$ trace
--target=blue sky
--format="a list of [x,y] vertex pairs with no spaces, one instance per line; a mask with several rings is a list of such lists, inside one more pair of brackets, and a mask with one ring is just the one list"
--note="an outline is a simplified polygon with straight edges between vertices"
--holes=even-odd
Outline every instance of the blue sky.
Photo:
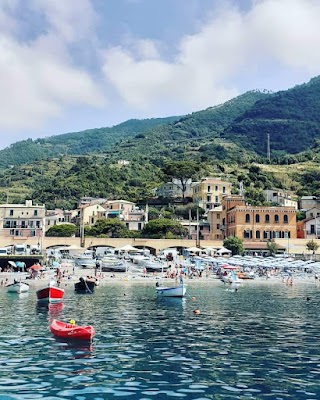
[[117,124],[131,118],[147,118],[185,114],[221,103],[248,90],[255,89],[282,90],[304,82],[319,74],[320,62],[320,0],[78,0],[0,0],[0,149],[16,141]]

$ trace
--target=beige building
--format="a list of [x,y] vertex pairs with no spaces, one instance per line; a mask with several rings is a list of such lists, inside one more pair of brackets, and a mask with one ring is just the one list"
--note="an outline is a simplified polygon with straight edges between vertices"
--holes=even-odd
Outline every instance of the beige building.
[[18,239],[22,239],[32,237],[42,237],[43,235],[45,212],[45,205],[33,204],[32,200],[26,200],[25,204],[0,204],[0,222],[1,236],[6,237],[10,237]]
[[223,196],[231,194],[231,182],[223,181],[218,178],[206,178],[196,183],[195,182],[192,188],[192,192],[193,202],[203,208],[207,212],[212,209],[220,205],[222,200]]

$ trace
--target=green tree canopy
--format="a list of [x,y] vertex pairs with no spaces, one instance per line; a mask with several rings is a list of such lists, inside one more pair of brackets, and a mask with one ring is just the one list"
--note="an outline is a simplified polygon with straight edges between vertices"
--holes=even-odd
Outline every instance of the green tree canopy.
[[278,245],[276,244],[274,240],[269,240],[267,243],[267,249],[269,250],[269,254],[272,256],[276,254],[278,249]]
[[166,162],[163,168],[163,171],[168,178],[174,178],[179,180],[181,184],[181,187],[183,199],[185,198],[185,196],[187,181],[191,178],[198,172],[199,172],[200,168],[199,164],[193,161],[170,161]]
[[46,232],[46,236],[51,237],[70,237],[76,234],[77,228],[75,225],[71,224],[59,224],[61,225],[56,225],[49,228],[50,229]]
[[319,247],[319,245],[313,240],[307,242],[306,246],[308,250],[313,252],[314,255],[315,253]]
[[90,230],[86,230],[86,235],[98,236],[105,235],[105,236],[114,238],[119,237],[130,237],[130,234],[128,229],[124,223],[117,218],[113,218],[111,219],[100,219],[96,221],[96,222]]
[[178,222],[173,220],[164,218],[160,218],[155,220],[149,221],[144,228],[142,232],[142,237],[159,238],[177,238],[186,237],[189,231]]
[[243,247],[243,242],[240,238],[231,236],[225,239],[224,238],[223,246],[228,249],[232,251],[232,255],[242,255],[243,253],[244,248]]

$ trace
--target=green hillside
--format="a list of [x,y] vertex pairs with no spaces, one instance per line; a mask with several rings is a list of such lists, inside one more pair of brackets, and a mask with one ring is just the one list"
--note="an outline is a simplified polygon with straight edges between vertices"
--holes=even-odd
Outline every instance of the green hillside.
[[[3,167],[0,173],[0,201],[20,202],[27,198],[43,203],[49,208],[59,207],[73,208],[80,196],[96,196],[137,201],[153,197],[155,188],[170,179],[164,174],[167,161],[191,161],[199,167],[193,175],[194,180],[206,176],[217,176],[232,181],[235,193],[241,180],[244,184],[251,204],[259,204],[263,199],[262,189],[274,187],[290,191],[292,195],[320,195],[319,173],[320,153],[320,78],[315,78],[308,83],[289,90],[273,94],[254,91],[248,92],[221,105],[180,117],[144,120],[131,120],[111,128],[94,129],[81,132],[65,134],[42,139],[19,142],[0,152],[0,163]],[[272,159],[266,160],[267,134],[270,134]],[[117,165],[120,159],[130,160],[130,164],[126,166]]]
[[0,151],[0,167],[7,167],[11,165],[20,165],[63,155],[81,155],[91,153],[98,153],[110,151],[116,143],[122,139],[139,134],[156,127],[176,121],[180,117],[168,117],[166,118],[157,118],[141,120],[130,120],[110,128],[100,128],[87,130],[79,132],[68,133],[35,140],[30,139],[12,144],[11,146]]
[[309,83],[298,86],[288,90],[279,92],[258,101],[225,130],[223,137],[236,143],[243,145],[246,149],[251,150],[259,154],[266,154],[267,146],[267,135],[270,134],[270,141],[271,155],[275,156],[288,153],[295,154],[309,149],[316,144],[316,139],[320,137],[320,78],[318,77],[311,80]]

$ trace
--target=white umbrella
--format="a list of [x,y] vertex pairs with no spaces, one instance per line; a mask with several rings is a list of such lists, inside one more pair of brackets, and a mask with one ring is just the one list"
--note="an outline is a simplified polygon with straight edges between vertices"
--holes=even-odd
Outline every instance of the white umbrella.
[[196,252],[201,252],[202,250],[201,248],[195,247],[192,247],[185,249],[189,252],[198,253]]
[[132,246],[128,244],[122,247],[114,249],[117,251],[135,251],[139,250],[139,249]]
[[221,248],[217,251],[217,254],[221,255],[224,254],[228,254],[232,253],[232,251],[223,247]]

